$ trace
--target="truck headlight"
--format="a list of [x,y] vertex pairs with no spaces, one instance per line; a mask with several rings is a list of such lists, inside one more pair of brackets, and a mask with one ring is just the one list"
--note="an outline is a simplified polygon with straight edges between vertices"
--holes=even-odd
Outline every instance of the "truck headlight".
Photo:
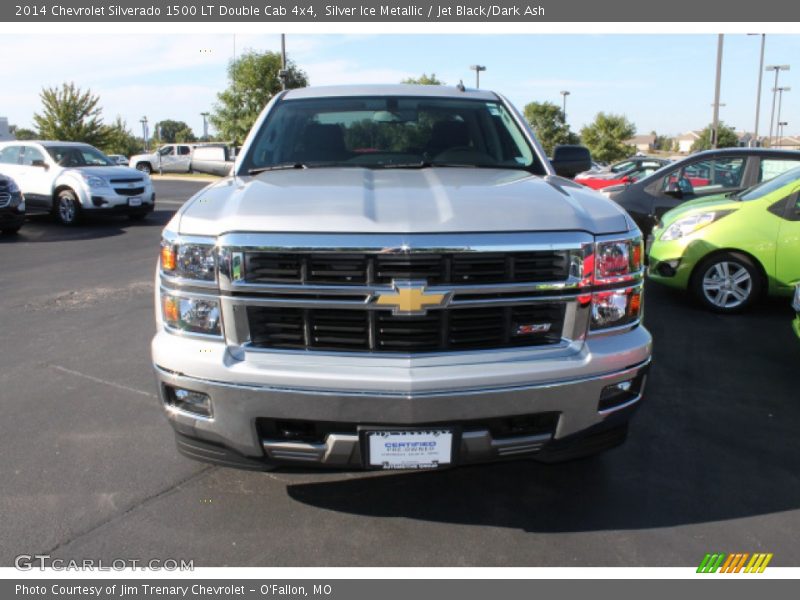
[[642,302],[642,287],[637,287],[599,292],[592,293],[591,310],[592,319],[591,326],[592,330],[623,326],[634,322],[641,318]]
[[180,243],[176,244],[167,240],[163,240],[161,246],[161,269],[167,274],[187,279],[206,281],[215,281],[216,253],[215,246],[210,244]]
[[661,235],[660,241],[673,241],[689,235],[710,224],[732,212],[733,211],[709,211],[686,216],[679,219],[667,227]]
[[165,324],[174,329],[185,332],[221,336],[220,306],[218,301],[211,299],[177,296],[165,291],[161,291],[161,299],[162,317]]
[[643,244],[641,238],[636,238],[597,242],[595,250],[595,284],[600,285],[632,280],[642,269]]

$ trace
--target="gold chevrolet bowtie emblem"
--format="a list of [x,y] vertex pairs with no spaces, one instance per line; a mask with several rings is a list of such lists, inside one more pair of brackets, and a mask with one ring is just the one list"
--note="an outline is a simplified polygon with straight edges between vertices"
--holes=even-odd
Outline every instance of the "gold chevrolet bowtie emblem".
[[375,304],[392,309],[394,315],[423,315],[427,312],[427,308],[442,306],[447,298],[448,294],[442,293],[431,293],[425,292],[425,282],[401,282],[393,282],[394,291],[378,293]]

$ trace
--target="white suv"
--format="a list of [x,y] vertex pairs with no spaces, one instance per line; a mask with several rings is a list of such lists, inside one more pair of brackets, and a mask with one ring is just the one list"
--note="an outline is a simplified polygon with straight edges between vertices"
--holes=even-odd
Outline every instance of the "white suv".
[[117,165],[104,154],[92,146],[83,143],[48,141],[16,141],[0,143],[0,173],[11,177],[17,182],[25,197],[28,212],[46,211],[53,214],[62,224],[71,225],[77,223],[83,213],[125,214],[134,219],[142,219],[155,208],[155,194],[149,176],[132,168]]

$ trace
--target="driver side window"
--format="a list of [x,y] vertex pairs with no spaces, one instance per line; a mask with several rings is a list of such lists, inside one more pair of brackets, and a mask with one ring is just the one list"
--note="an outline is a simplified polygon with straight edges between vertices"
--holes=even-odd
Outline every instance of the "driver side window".
[[162,156],[168,156],[173,154],[174,152],[174,147],[170,146],[165,146],[167,147],[164,147],[159,150],[159,154]]
[[33,166],[34,161],[45,162],[45,158],[43,154],[37,149],[33,147],[23,147],[22,151],[21,164],[25,166]]

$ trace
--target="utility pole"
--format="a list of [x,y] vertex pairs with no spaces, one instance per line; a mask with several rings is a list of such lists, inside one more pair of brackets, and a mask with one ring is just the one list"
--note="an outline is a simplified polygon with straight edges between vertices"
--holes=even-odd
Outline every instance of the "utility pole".
[[566,90],[559,91],[562,96],[562,112],[564,123],[565,125],[567,121],[566,110],[567,96],[571,94],[571,92]]
[[[760,107],[762,91],[762,81],[764,69],[765,37],[765,34],[761,34],[760,59],[758,74],[756,105],[754,135],[749,146],[756,147],[759,145],[758,137],[760,116]],[[757,34],[747,34],[750,35],[759,35]]]
[[773,133],[775,110],[779,73],[781,71],[786,71],[790,70],[790,65],[770,65],[765,68],[765,71],[775,71],[775,80],[773,88],[773,95],[771,115],[770,120],[769,139],[771,144]]
[[285,41],[285,34],[281,34],[281,68],[278,75],[279,80],[281,84],[281,89],[286,91],[286,86],[288,74]]
[[147,126],[148,124],[148,120],[146,116],[143,116],[140,122],[142,124],[143,138],[145,151],[149,151],[148,136],[148,130]]
[[479,89],[480,85],[480,72],[488,70],[486,66],[476,64],[470,66],[470,70],[474,70],[476,73],[476,89]]
[[715,149],[718,145],[719,112],[720,102],[721,72],[724,35],[719,33],[718,37],[717,60],[715,90],[715,96],[713,112],[711,147]]

